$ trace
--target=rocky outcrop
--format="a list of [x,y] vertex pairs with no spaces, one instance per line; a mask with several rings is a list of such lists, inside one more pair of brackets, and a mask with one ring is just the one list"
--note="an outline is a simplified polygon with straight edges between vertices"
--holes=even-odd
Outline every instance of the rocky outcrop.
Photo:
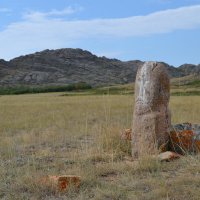
[[[10,66],[10,72],[9,76],[4,76],[0,81],[0,85],[12,85],[16,84],[27,85],[63,85],[75,83],[80,82],[85,82],[93,86],[101,86],[108,85],[129,83],[134,81],[135,76],[137,69],[142,63],[141,61],[122,62],[116,59],[110,59],[103,57],[98,57],[94,55],[87,51],[84,51],[80,49],[61,49],[57,50],[47,50],[33,54],[16,58],[8,62]],[[4,69],[8,68],[7,63],[5,63],[3,67]]]
[[200,75],[200,63],[199,65],[185,64],[183,66],[182,64],[179,68],[179,69],[182,73],[184,76],[197,74]]
[[171,121],[168,106],[170,95],[170,84],[169,77],[167,71],[165,67],[162,63],[150,62],[146,62],[142,67],[138,69],[137,75],[135,83],[135,99],[134,120],[133,125],[132,144],[132,155],[136,158],[150,154],[155,154],[159,149],[162,151],[167,149],[167,144],[168,144]]
[[[124,62],[116,59],[109,59],[105,57],[99,57],[87,51],[80,49],[75,49],[65,48],[67,49],[50,50],[46,50],[32,54],[18,57],[7,62],[3,60],[0,60],[0,86],[27,85],[63,85],[75,83],[80,82],[85,82],[89,84],[94,87],[99,86],[105,86],[117,84],[124,84],[133,82],[135,79],[137,70],[143,63],[142,61],[138,60]],[[181,77],[200,70],[200,66],[192,67],[190,71],[188,67],[181,66],[180,68],[176,68],[165,63],[163,63],[168,71],[171,77]]]

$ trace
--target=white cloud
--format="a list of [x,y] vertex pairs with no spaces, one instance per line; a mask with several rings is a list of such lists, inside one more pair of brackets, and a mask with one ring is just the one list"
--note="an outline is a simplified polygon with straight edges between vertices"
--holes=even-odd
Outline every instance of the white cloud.
[[0,13],[8,13],[12,11],[11,9],[7,8],[0,8]]
[[31,11],[28,11],[30,12],[24,14],[24,19],[28,20],[35,21],[43,20],[49,17],[57,17],[73,14],[82,10],[83,9],[82,7],[78,7],[74,8],[70,6],[68,7],[67,7],[62,10],[58,10],[54,9],[48,12]]
[[54,10],[47,13],[43,13],[40,17],[41,13],[33,15],[24,19],[23,21],[11,24],[4,30],[0,32],[0,42],[1,46],[0,53],[0,57],[7,58],[7,59],[17,55],[24,54],[47,48],[57,48],[65,46],[66,47],[73,46],[78,41],[90,38],[101,39],[105,37],[110,38],[130,37],[141,36],[146,36],[154,34],[169,33],[178,30],[185,30],[189,29],[200,28],[200,5],[195,5],[197,6],[184,7],[151,13],[151,14],[143,16],[135,16],[126,18],[112,19],[75,20],[68,20],[52,18],[48,16],[58,16],[71,11],[60,11]]

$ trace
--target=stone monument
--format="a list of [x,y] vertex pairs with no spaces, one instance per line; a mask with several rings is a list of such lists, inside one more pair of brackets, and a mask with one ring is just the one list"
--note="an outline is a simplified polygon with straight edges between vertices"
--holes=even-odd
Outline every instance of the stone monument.
[[135,102],[134,117],[132,137],[132,154],[134,158],[136,158],[147,155],[155,154],[161,151],[165,151],[167,148],[171,123],[170,114],[168,107],[169,100],[170,96],[170,80],[166,69],[164,64],[155,62],[145,62],[138,70],[136,78],[135,87]]

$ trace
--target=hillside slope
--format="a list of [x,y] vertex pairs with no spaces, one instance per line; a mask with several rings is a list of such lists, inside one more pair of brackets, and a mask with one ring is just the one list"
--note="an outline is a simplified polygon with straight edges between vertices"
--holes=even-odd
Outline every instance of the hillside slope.
[[[80,49],[75,49],[65,48],[67,49],[50,50],[46,50],[32,54],[16,58],[9,61],[0,60],[0,86],[33,85],[63,85],[75,83],[80,82],[85,82],[89,84],[94,87],[99,86],[105,86],[117,84],[124,84],[129,83],[134,81],[138,67],[144,63],[138,60],[123,62],[119,60],[115,59],[109,59],[105,57],[99,57],[87,51]],[[200,65],[183,65],[178,68],[176,68],[165,63],[171,77],[181,77],[193,74],[200,74]]]

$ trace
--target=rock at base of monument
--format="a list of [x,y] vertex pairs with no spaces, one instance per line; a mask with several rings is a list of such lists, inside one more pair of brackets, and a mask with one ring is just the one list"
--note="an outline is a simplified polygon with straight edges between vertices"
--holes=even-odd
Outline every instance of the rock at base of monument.
[[170,150],[174,151],[180,154],[194,153],[198,153],[200,150],[200,125],[188,123],[184,123],[182,124],[177,124],[173,126],[173,130],[170,133]]
[[132,129],[125,129],[121,134],[120,136],[121,140],[126,140],[131,141],[132,139]]
[[158,155],[158,157],[161,162],[164,161],[168,161],[168,162],[173,160],[176,159],[180,158],[181,155],[174,152],[168,151],[161,153]]
[[[132,141],[132,130],[130,127],[129,129],[125,129],[121,132],[120,137],[121,140],[130,141]],[[159,149],[158,147],[158,152],[163,152],[168,151],[168,146],[169,140],[166,141],[168,142],[160,144]]]
[[62,192],[66,191],[71,187],[78,189],[80,187],[80,183],[81,181],[79,176],[69,175],[66,175],[62,176],[48,176],[41,179],[40,184],[41,184],[46,187],[49,187],[55,191]]

